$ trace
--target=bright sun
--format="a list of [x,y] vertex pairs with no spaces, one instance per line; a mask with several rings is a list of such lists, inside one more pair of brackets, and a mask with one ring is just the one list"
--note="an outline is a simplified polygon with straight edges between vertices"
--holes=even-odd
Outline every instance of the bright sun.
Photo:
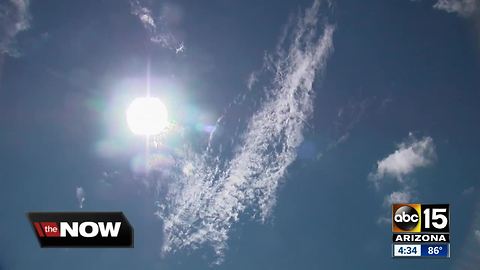
[[134,134],[141,135],[153,135],[161,133],[168,125],[168,115],[167,110],[165,106],[160,99],[152,97],[141,97],[133,100],[129,106],[126,112],[126,117],[127,123],[130,129]]

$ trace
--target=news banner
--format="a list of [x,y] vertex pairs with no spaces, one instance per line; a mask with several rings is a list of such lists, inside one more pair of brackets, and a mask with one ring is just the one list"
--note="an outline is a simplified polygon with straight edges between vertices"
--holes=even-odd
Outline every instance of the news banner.
[[449,204],[392,204],[392,257],[397,258],[450,258],[450,213]]

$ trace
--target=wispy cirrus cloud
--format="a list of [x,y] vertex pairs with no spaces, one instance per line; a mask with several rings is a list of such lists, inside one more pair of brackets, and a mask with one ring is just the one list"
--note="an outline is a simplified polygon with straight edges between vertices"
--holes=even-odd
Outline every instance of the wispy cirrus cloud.
[[172,50],[177,54],[185,52],[185,46],[183,41],[179,40],[175,34],[169,29],[171,24],[176,24],[180,22],[183,15],[181,10],[178,6],[171,4],[163,4],[159,15],[155,15],[151,8],[148,7],[147,4],[140,0],[130,0],[131,14],[136,16],[140,21],[146,30],[148,34],[150,41],[163,47],[164,48]]
[[11,0],[0,3],[0,54],[6,54],[12,56],[19,56],[20,54],[15,47],[15,38],[17,34],[28,29],[30,26],[29,0]]
[[313,89],[314,80],[325,68],[328,57],[332,53],[334,27],[324,21],[320,15],[321,1],[316,0],[311,7],[298,17],[297,23],[288,26],[275,53],[266,57],[265,73],[270,74],[271,81],[266,90],[266,99],[262,101],[259,108],[247,122],[247,126],[231,158],[227,160],[208,151],[199,155],[191,152],[182,162],[185,169],[170,185],[165,199],[157,214],[164,220],[164,252],[173,252],[185,248],[195,249],[204,244],[211,245],[217,257],[217,263],[222,260],[231,228],[243,215],[258,216],[261,221],[265,221],[271,214],[272,209],[276,202],[276,192],[281,179],[285,176],[288,166],[295,160],[297,148],[303,140],[303,130],[306,122],[312,115],[314,94]]

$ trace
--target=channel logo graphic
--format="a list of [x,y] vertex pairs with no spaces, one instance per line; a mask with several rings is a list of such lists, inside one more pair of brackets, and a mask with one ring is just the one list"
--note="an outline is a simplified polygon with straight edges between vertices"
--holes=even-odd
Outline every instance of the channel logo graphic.
[[414,233],[426,232],[431,233],[449,233],[449,227],[450,213],[448,204],[392,204],[392,231],[398,233],[403,233],[407,232]]
[[392,207],[392,257],[397,258],[422,257],[423,258],[450,258],[450,210],[448,204],[393,204]]
[[41,247],[133,247],[133,229],[122,212],[30,212],[28,216]]

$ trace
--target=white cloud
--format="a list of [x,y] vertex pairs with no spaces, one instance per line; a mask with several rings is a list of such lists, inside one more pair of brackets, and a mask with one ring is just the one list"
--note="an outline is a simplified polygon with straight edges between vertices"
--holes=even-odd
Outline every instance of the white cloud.
[[[418,169],[433,164],[436,158],[435,146],[431,137],[425,137],[420,140],[416,139],[411,132],[408,138],[397,146],[397,150],[383,159],[377,162],[377,167],[375,171],[369,174],[369,180],[373,181],[377,189],[379,188],[382,181],[386,178],[394,178],[400,186],[400,191],[395,191],[384,197],[383,206],[387,208],[396,203],[411,203],[411,200],[414,199],[413,194],[416,193],[414,186],[415,182],[414,179],[407,179],[408,176]],[[389,218],[387,218],[388,214],[387,212],[387,216],[380,217],[377,222],[381,224],[386,222]]]
[[456,13],[462,16],[466,17],[471,15],[477,10],[478,6],[479,5],[478,0],[439,0],[434,4],[433,8],[445,11],[449,13]]
[[332,142],[328,145],[326,151],[330,151],[340,145],[346,142],[350,137],[352,131],[355,127],[362,119],[367,114],[367,110],[372,107],[377,97],[373,96],[374,97],[364,98],[362,100],[358,100],[354,98],[349,99],[348,104],[339,108],[337,113],[337,117],[334,122],[334,133],[337,138]]
[[401,183],[404,182],[404,177],[414,172],[416,169],[429,166],[433,163],[436,157],[435,148],[432,137],[425,137],[420,140],[415,139],[412,134],[410,134],[408,140],[398,145],[398,149],[393,153],[389,155],[385,158],[377,162],[377,167],[376,172],[370,174],[370,178],[375,181],[376,184],[379,184],[379,181],[386,177],[392,177],[396,179]]
[[254,85],[258,80],[257,75],[255,72],[251,72],[247,80],[247,87],[250,91]]
[[475,230],[474,232],[475,238],[480,244],[480,230]]
[[83,208],[83,204],[85,200],[85,192],[83,188],[81,187],[77,187],[76,190],[76,197],[79,204],[79,208]]
[[403,190],[405,191],[397,191],[393,192],[385,197],[384,201],[384,205],[389,206],[393,204],[400,203],[410,203],[413,197],[411,192],[407,190]]
[[380,216],[377,220],[377,224],[378,224],[382,225],[391,223],[391,213],[390,211],[392,204],[403,203],[411,203],[414,198],[413,194],[413,190],[407,185],[405,185],[404,189],[401,191],[395,191],[384,197],[383,205],[387,210],[384,216]]
[[176,49],[175,48],[175,52],[176,54],[183,53],[185,51],[185,47],[183,42],[182,41]]
[[464,190],[462,193],[464,195],[468,195],[472,194],[475,190],[475,188],[476,187],[472,186],[470,187],[469,187],[465,189]]
[[145,1],[135,0],[131,0],[130,3],[132,15],[136,15],[148,33],[150,41],[168,49],[173,50],[177,54],[184,52],[185,48],[183,41],[178,40],[177,38],[169,28],[169,23],[178,23],[182,17],[182,13],[179,7],[175,5],[170,5],[164,4],[162,7],[160,16],[154,16],[152,10],[142,3]]
[[384,206],[389,211],[386,211],[385,215],[381,216],[377,219],[377,224],[383,225],[386,224],[391,224],[391,215],[390,208],[392,204],[403,203],[412,203],[413,195],[413,191],[409,188],[411,187],[406,186],[403,191],[395,191],[384,197],[383,207]]
[[222,161],[220,156],[215,156],[208,152],[198,155],[190,152],[182,163],[190,168],[171,183],[165,200],[156,214],[164,220],[164,252],[172,252],[184,248],[196,248],[203,244],[211,244],[219,260],[222,260],[231,227],[244,215],[258,216],[263,222],[269,217],[276,200],[277,188],[288,167],[296,159],[296,149],[303,140],[303,131],[306,119],[310,119],[313,109],[313,84],[317,74],[325,69],[327,59],[333,49],[332,40],[334,27],[324,23],[320,15],[320,1],[316,0],[311,8],[307,9],[294,25],[289,26],[275,54],[267,57],[266,72],[271,72],[272,78],[271,85],[266,88],[267,98],[262,103],[259,109],[250,119],[241,141],[231,159]]
[[2,2],[0,5],[0,54],[7,54],[11,56],[18,56],[19,52],[14,48],[15,42],[15,38],[17,34],[28,29],[30,27],[29,0],[11,0]]
[[377,224],[382,225],[387,224],[391,224],[391,217],[387,216],[389,217],[385,216],[382,216],[377,219]]

